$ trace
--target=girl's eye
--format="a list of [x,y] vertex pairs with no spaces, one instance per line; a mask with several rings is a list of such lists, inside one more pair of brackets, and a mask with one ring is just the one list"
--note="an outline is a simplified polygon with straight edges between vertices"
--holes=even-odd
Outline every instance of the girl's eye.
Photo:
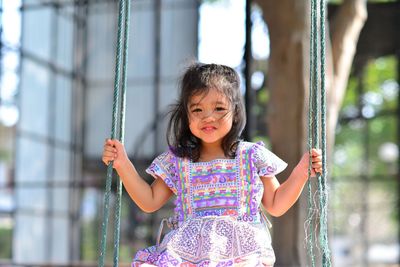
[[192,112],[194,113],[198,113],[202,111],[201,109],[197,108],[195,109],[193,109]]
[[222,107],[216,107],[216,111],[219,112],[227,111],[226,110],[226,108]]

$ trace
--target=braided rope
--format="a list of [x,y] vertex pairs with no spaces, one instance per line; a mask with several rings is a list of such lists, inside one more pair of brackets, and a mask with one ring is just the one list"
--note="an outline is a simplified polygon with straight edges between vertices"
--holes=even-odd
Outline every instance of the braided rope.
[[328,241],[328,218],[327,214],[328,210],[328,204],[327,175],[326,150],[327,146],[326,141],[326,97],[325,74],[325,45],[325,36],[326,4],[325,0],[320,0],[320,25],[321,29],[320,34],[321,45],[320,56],[321,63],[320,68],[321,74],[321,133],[322,137],[321,141],[322,157],[322,163],[323,169],[322,174],[319,178],[320,206],[321,211],[320,218],[320,243],[322,250],[322,262],[323,266],[331,266],[331,262],[329,246]]
[[[326,178],[327,176],[326,151],[326,97],[325,74],[325,40],[326,0],[319,0],[319,10],[320,20],[319,22],[320,36],[316,34],[318,28],[317,15],[318,4],[316,0],[311,0],[311,11],[310,64],[309,107],[308,144],[308,148],[318,148],[321,141],[322,159],[322,166],[323,170],[322,174],[317,173],[319,202],[319,241],[322,252],[322,267],[331,267],[330,253],[328,241],[328,220],[327,216],[328,204],[328,195]],[[314,244],[313,233],[315,225],[313,221],[315,214],[316,207],[313,206],[313,199],[311,182],[309,178],[308,187],[308,217],[310,236],[308,239],[308,249],[311,265],[315,267]],[[320,62],[318,62],[318,37],[320,40]],[[310,156],[309,177],[311,174],[311,154]],[[319,85],[318,69],[320,66],[320,79],[321,83]],[[321,127],[319,124],[321,121]]]
[[[128,0],[125,6],[124,34],[123,52],[122,65],[123,66],[121,79],[122,83],[121,107],[120,110],[120,141],[124,144],[125,132],[123,129],[125,129],[126,92],[127,77],[126,73],[127,73],[128,44],[129,38],[129,32],[130,10],[130,1]],[[120,230],[121,205],[122,187],[122,183],[121,179],[118,179],[117,188],[117,198],[115,210],[115,218],[114,241],[114,266],[117,267],[118,265],[119,252]]]
[[[125,116],[126,98],[126,76],[129,34],[130,6],[130,0],[119,0],[119,6],[118,29],[117,37],[116,60],[114,86],[111,138],[120,140],[123,144],[124,140]],[[109,218],[109,204],[110,200],[113,171],[113,162],[109,162],[107,169],[106,187],[105,189],[103,213],[100,252],[98,266],[103,267],[104,265],[106,253],[107,233]],[[120,229],[121,202],[122,188],[122,181],[117,176],[118,181],[117,186],[117,197],[115,207],[115,218],[114,241],[114,255],[113,260],[114,266],[118,266],[119,251]],[[121,65],[123,65],[122,74],[121,76]],[[122,86],[120,85],[120,81],[122,81]]]
[[[313,126],[311,118],[313,118],[313,111],[312,113],[314,102],[314,87],[315,83],[314,78],[314,74],[312,70],[314,70],[315,61],[314,56],[317,53],[314,51],[315,31],[314,19],[316,16],[316,11],[315,0],[311,0],[311,4],[310,37],[310,64],[309,87],[309,97],[308,130],[308,152],[313,148],[313,139],[311,139]],[[314,242],[314,235],[312,234],[314,229],[314,223],[313,219],[314,215],[314,211],[312,195],[312,186],[311,179],[308,179],[308,186],[307,184],[308,192],[308,213],[307,215],[308,229],[307,229],[310,234],[307,235],[307,241],[308,253],[312,267],[315,267]],[[311,167],[308,171],[308,176],[311,177]],[[311,156],[309,162],[309,166],[311,166],[312,162]]]

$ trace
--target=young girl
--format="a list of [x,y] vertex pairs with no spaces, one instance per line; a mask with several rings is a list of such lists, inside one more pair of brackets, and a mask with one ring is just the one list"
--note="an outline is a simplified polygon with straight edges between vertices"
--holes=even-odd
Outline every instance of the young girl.
[[[129,159],[122,144],[116,140],[106,140],[102,160],[107,165],[111,160],[131,198],[144,212],[153,212],[159,209],[174,195],[176,196],[174,214],[169,220],[164,219],[160,228],[157,245],[138,251],[131,266],[273,266],[275,259],[266,219],[261,208],[261,204],[271,216],[279,216],[285,213],[297,200],[308,178],[309,153],[305,153],[286,181],[281,185],[274,176],[286,168],[287,164],[259,143],[244,142],[239,139],[245,124],[245,113],[240,92],[238,75],[232,68],[221,65],[196,63],[189,67],[183,76],[180,86],[181,92],[179,100],[172,110],[168,129],[167,138],[170,149],[157,157],[146,171],[156,179],[150,186],[142,179]],[[312,148],[312,175],[321,171],[321,152]],[[159,242],[164,221],[172,230]]]

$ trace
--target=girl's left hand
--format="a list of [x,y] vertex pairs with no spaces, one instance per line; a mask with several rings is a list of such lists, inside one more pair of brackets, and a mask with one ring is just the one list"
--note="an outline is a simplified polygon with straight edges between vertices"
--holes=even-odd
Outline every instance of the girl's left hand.
[[[319,149],[312,148],[314,149],[311,150],[312,160],[311,176],[314,177],[316,176],[316,173],[322,173],[322,151]],[[306,152],[302,157],[300,161],[296,167],[301,168],[302,172],[307,173],[308,173],[308,169],[310,160],[310,157],[308,152]]]

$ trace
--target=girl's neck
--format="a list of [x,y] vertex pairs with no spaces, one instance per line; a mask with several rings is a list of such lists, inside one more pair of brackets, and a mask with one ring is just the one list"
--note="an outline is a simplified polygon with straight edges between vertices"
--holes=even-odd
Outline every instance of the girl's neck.
[[219,145],[206,144],[202,144],[200,151],[200,157],[198,161],[210,161],[216,159],[221,159],[226,158],[224,151],[219,143]]

